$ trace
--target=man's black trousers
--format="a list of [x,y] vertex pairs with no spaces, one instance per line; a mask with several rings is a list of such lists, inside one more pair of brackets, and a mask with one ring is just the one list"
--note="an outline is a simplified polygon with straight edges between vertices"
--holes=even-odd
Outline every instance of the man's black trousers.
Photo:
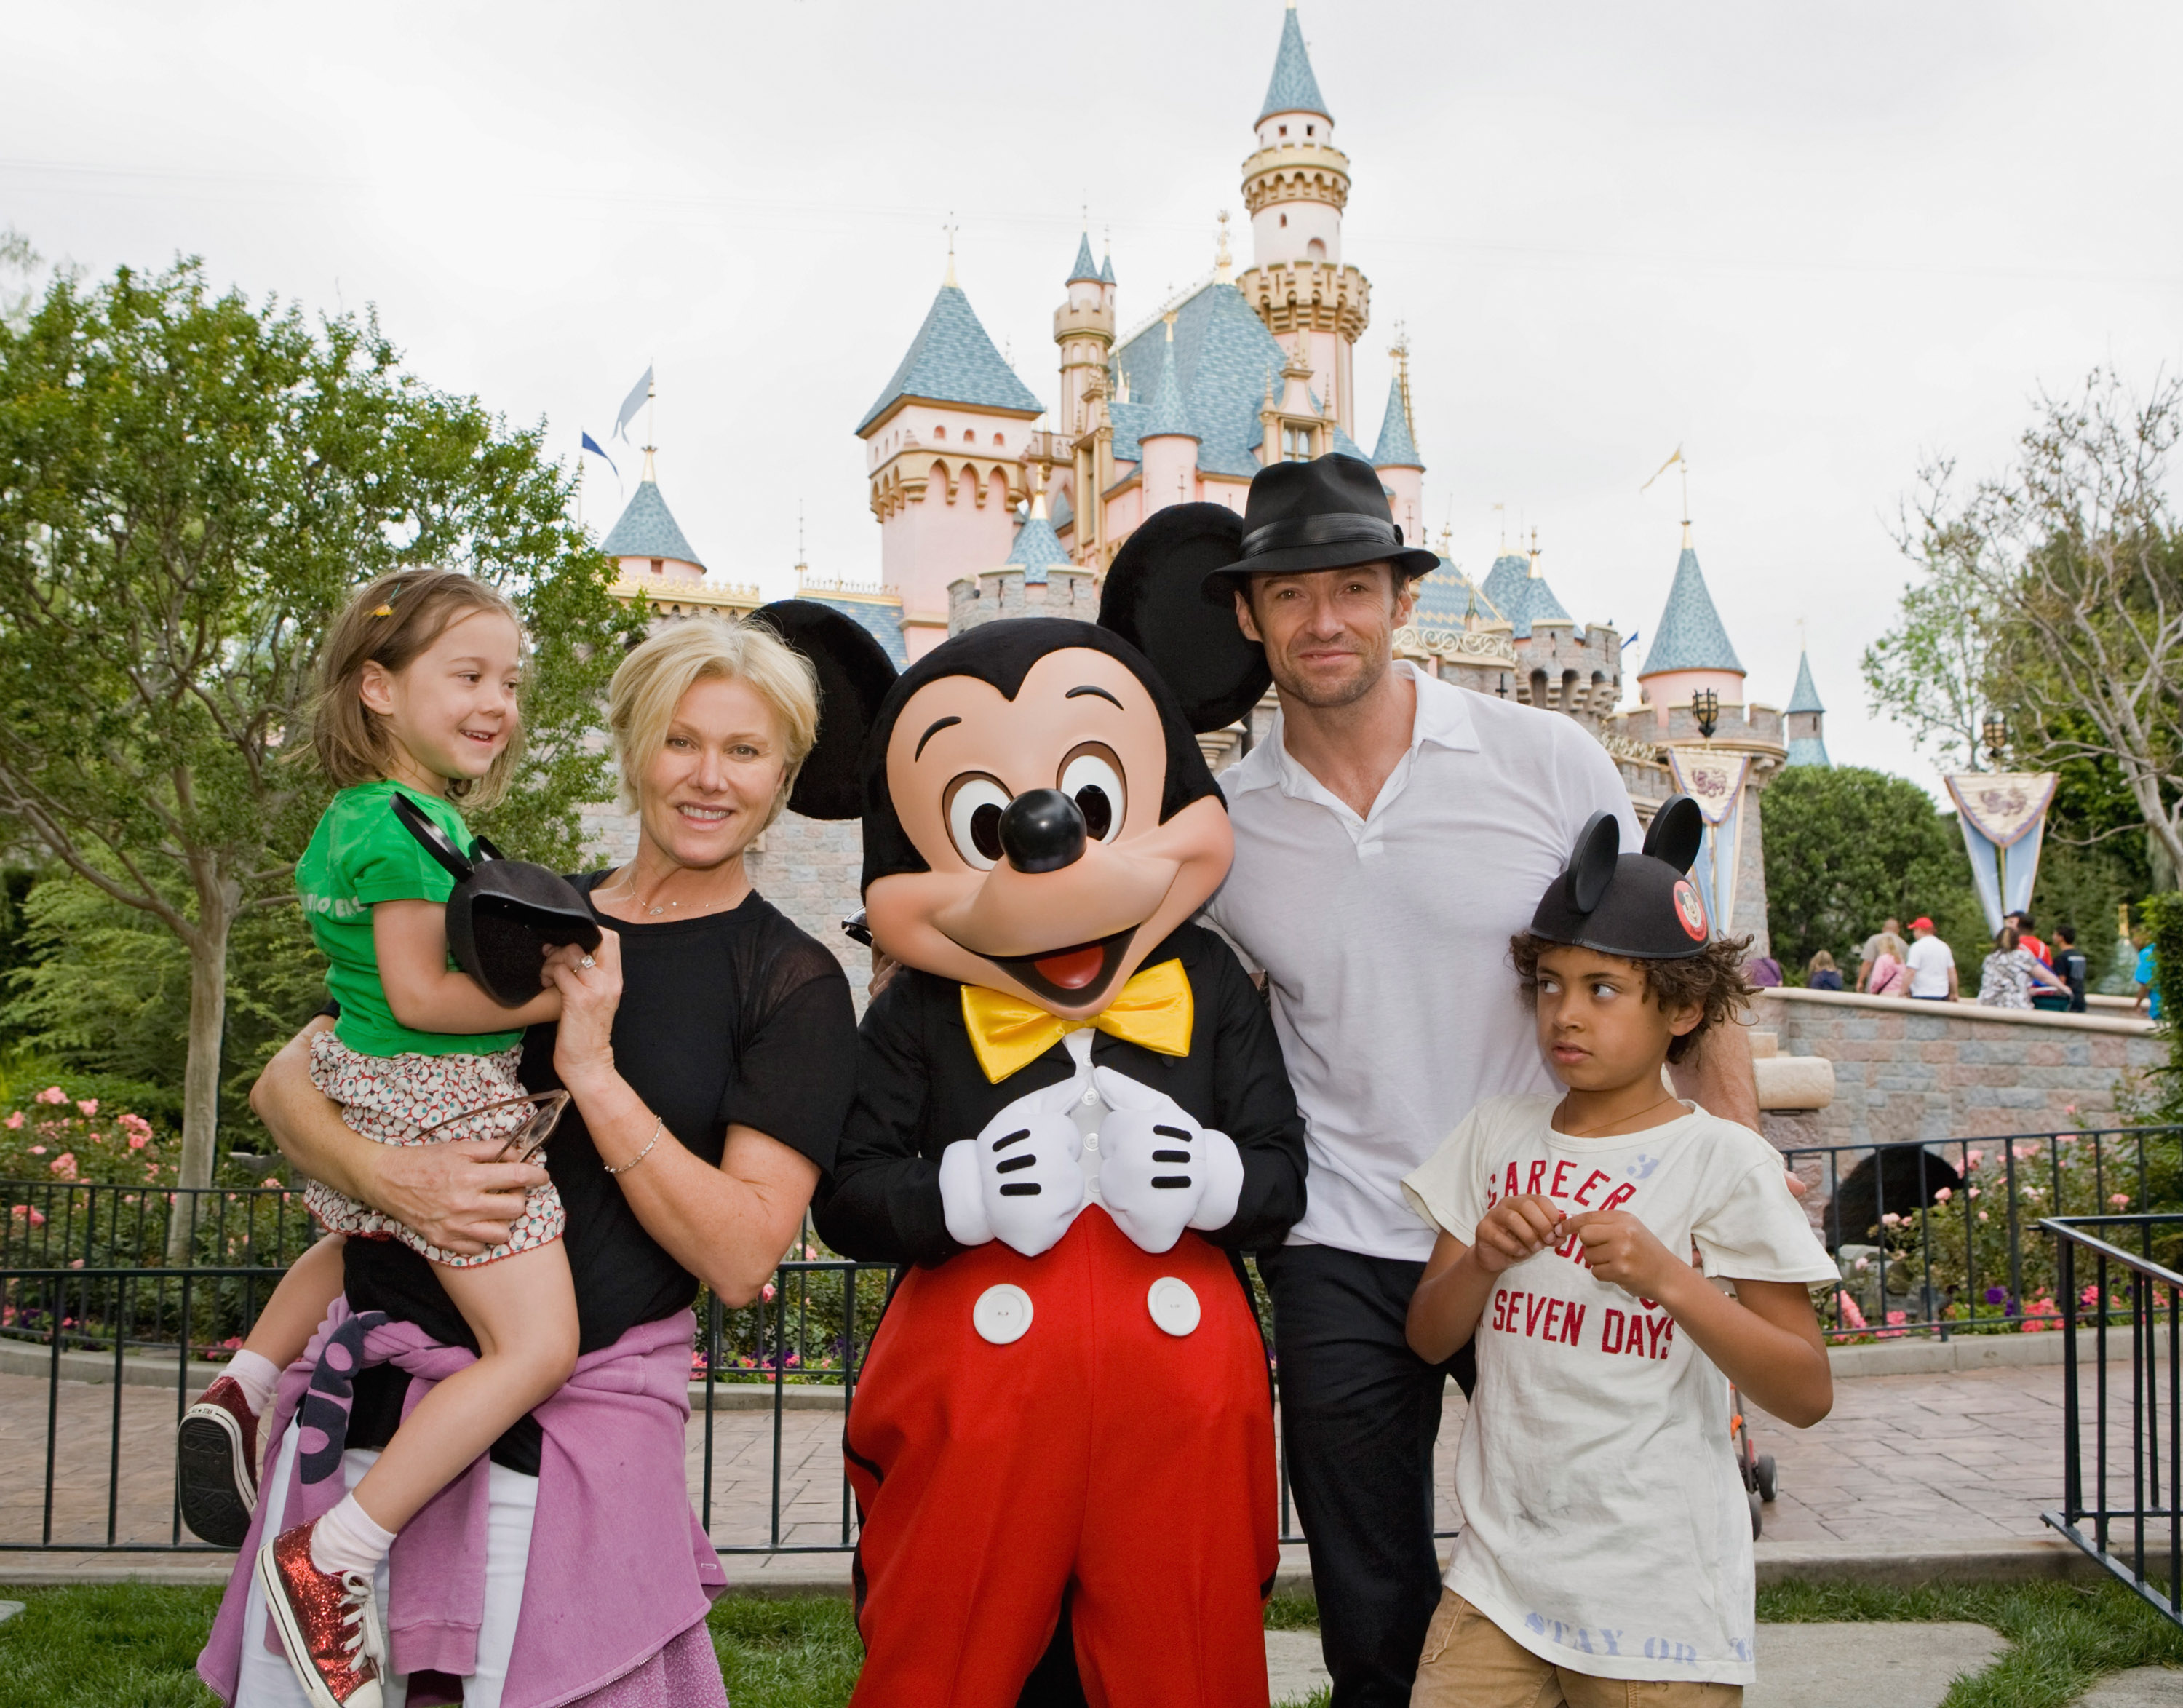
[[1273,1299],[1280,1406],[1287,1476],[1309,1549],[1325,1657],[1333,1681],[1333,1708],[1404,1708],[1439,1589],[1440,1570],[1434,1538],[1433,1458],[1447,1376],[1455,1374],[1467,1394],[1475,1382],[1475,1357],[1468,1346],[1448,1365],[1427,1365],[1407,1347],[1404,1318],[1424,1263],[1367,1256],[1320,1245],[1294,1245],[1258,1257]]

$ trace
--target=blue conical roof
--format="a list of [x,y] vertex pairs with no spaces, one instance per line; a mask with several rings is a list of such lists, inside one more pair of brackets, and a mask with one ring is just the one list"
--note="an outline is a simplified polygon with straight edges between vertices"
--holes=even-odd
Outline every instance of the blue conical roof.
[[1663,615],[1655,627],[1641,677],[1670,670],[1708,670],[1744,674],[1709,594],[1694,550],[1686,543],[1681,551],[1675,575]]
[[704,567],[673,518],[654,480],[646,477],[600,548],[608,556],[680,560]]
[[1111,255],[1103,257],[1098,275],[1100,281],[1111,286],[1116,282],[1111,263]]
[[1035,514],[1025,520],[1019,528],[1004,567],[1022,569],[1026,584],[1042,584],[1047,581],[1050,569],[1071,567],[1072,560],[1061,545],[1048,520]]
[[1785,709],[1790,714],[1824,714],[1825,709],[1818,696],[1810,670],[1808,654],[1800,652],[1799,667],[1790,704]]
[[1080,236],[1079,249],[1071,271],[1066,282],[1074,283],[1080,281],[1100,281],[1100,272],[1092,256],[1087,233]]
[[1164,436],[1199,437],[1192,427],[1180,384],[1175,360],[1172,325],[1169,325],[1160,373],[1146,420],[1138,427],[1138,439]]
[[1319,88],[1308,55],[1297,12],[1291,3],[1286,14],[1276,62],[1258,123],[1274,114],[1285,112],[1311,112],[1332,119]]
[[1424,465],[1416,448],[1403,394],[1400,377],[1391,379],[1388,398],[1378,443],[1371,459],[1375,467],[1408,467],[1422,469]]
[[1504,553],[1497,558],[1480,590],[1511,624],[1514,638],[1529,639],[1535,621],[1573,621],[1544,579],[1533,574],[1531,560],[1522,554]]
[[1789,766],[1803,765],[1820,768],[1831,768],[1831,762],[1823,739],[1817,737],[1791,738],[1787,743],[1785,764]]
[[958,286],[942,285],[901,364],[856,430],[860,435],[900,399],[908,397],[998,409],[1031,417],[1042,413],[1044,407],[1003,359]]

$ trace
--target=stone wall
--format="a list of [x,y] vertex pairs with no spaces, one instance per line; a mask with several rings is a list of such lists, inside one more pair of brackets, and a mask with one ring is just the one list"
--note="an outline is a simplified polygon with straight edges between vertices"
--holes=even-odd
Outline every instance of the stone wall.
[[2164,1060],[2165,1049],[2149,1021],[2132,1018],[1989,1010],[1970,1004],[1944,1004],[1786,988],[1760,993],[1754,1024],[1777,1032],[1782,1054],[1824,1056],[1834,1065],[1836,1088],[1832,1104],[1799,1122],[1797,1143],[1814,1143],[1801,1129],[1808,1124],[1822,1145],[1846,1145],[2051,1131],[2114,1122],[2118,1082]]

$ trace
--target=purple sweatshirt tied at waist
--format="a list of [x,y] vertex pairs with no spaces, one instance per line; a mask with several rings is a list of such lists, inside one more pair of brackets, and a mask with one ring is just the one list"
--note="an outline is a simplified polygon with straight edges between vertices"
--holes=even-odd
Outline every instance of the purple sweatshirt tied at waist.
[[[580,1357],[567,1385],[534,1411],[542,1435],[538,1499],[503,1708],[551,1708],[598,1689],[642,1664],[703,1616],[725,1577],[689,1505],[683,1466],[693,1315],[687,1310],[630,1329],[611,1346]],[[442,1345],[414,1324],[353,1313],[340,1297],[302,1358],[281,1376],[264,1454],[269,1474],[300,1406],[298,1448],[283,1516],[288,1526],[308,1522],[339,1502],[345,1488],[337,1470],[351,1379],[365,1366],[390,1361],[411,1375],[404,1417],[433,1384],[475,1360],[468,1349]],[[402,1529],[389,1561],[391,1671],[470,1673],[484,1604],[487,1460],[481,1457]],[[197,1670],[223,1701],[233,1702],[239,1673],[247,1596],[265,1506],[261,1502]]]

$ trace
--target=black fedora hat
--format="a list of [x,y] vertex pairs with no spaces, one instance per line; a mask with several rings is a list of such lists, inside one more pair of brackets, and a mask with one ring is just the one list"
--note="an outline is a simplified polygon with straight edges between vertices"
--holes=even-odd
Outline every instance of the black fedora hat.
[[554,946],[575,943],[589,954],[602,942],[602,931],[581,895],[562,876],[541,865],[505,859],[486,838],[476,837],[476,859],[465,857],[439,827],[404,796],[397,792],[391,803],[397,819],[457,882],[446,904],[446,931],[455,961],[502,1006],[515,1009],[541,993],[540,969],[547,952]]
[[1390,562],[1398,576],[1412,579],[1437,569],[1438,554],[1422,548],[1406,548],[1377,471],[1360,458],[1336,452],[1311,460],[1278,462],[1262,470],[1253,478],[1243,519],[1239,554],[1234,561],[1206,573],[1200,586],[1206,599],[1223,605],[1251,574],[1328,570],[1378,561]]
[[1711,934],[1704,905],[1686,875],[1702,845],[1704,827],[1701,811],[1693,798],[1676,794],[1659,807],[1639,853],[1620,853],[1619,823],[1607,812],[1594,813],[1581,831],[1567,866],[1549,887],[1536,910],[1530,933],[1548,942],[1591,949],[1605,954],[1636,960],[1675,960],[1703,954]]

